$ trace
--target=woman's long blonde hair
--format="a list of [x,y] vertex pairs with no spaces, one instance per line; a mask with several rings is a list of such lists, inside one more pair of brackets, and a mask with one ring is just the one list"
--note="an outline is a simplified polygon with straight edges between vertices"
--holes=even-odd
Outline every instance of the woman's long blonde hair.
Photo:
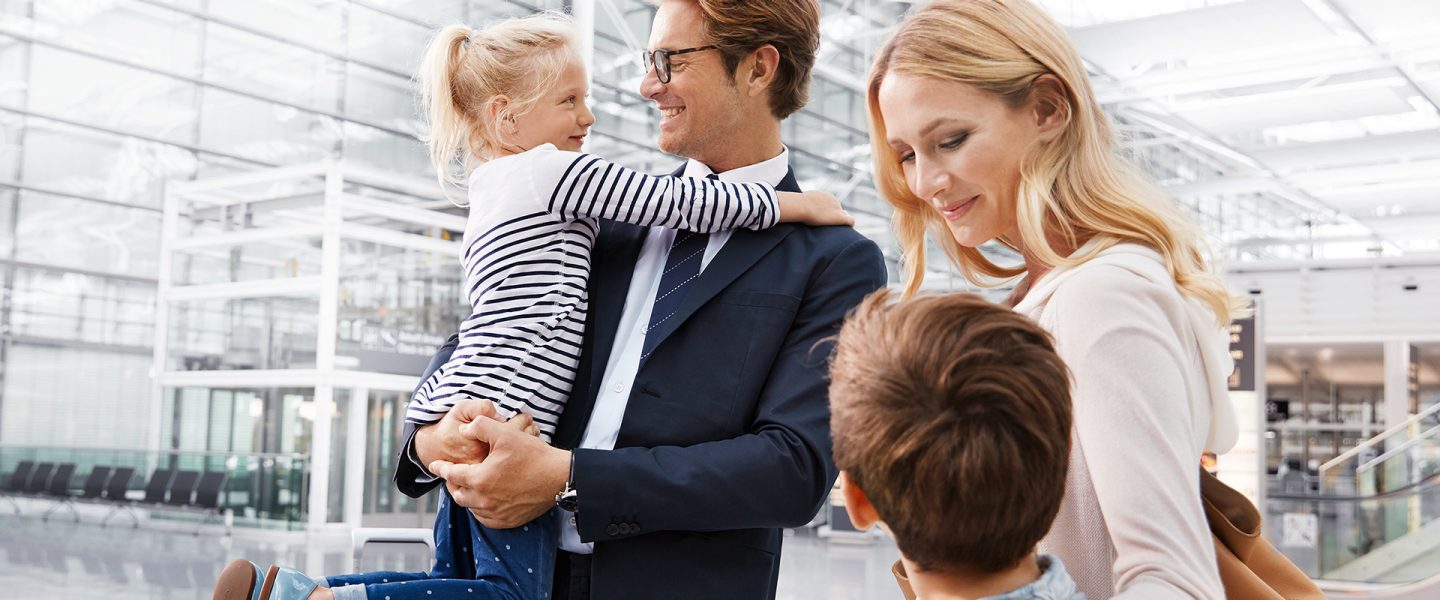
[[[492,159],[504,140],[499,123],[526,113],[553,87],[568,64],[578,56],[576,32],[571,19],[562,13],[545,12],[530,16],[505,20],[478,30],[459,24],[443,27],[427,46],[418,77],[422,111],[430,131],[423,139],[443,191],[448,184],[460,184],[476,164]],[[510,101],[495,119],[490,116],[489,107],[494,98],[503,95]]]
[[[968,280],[979,285],[1024,274],[1025,267],[1002,267],[987,259],[978,248],[961,247],[952,237],[934,208],[911,192],[901,171],[898,156],[888,143],[885,124],[878,103],[878,90],[891,72],[963,83],[997,95],[1013,108],[1030,98],[1037,77],[1051,73],[1064,88],[1063,132],[1052,141],[1037,144],[1022,161],[1016,203],[1019,240],[999,239],[1011,248],[1023,247],[1028,256],[1048,266],[1074,266],[1117,244],[1130,241],[1158,250],[1181,291],[1210,307],[1223,326],[1243,306],[1230,295],[1220,278],[1208,269],[1198,233],[1179,209],[1115,152],[1111,124],[1095,98],[1081,59],[1060,25],[1027,0],[936,0],[908,17],[878,53],[869,77],[867,100],[877,188],[895,209],[894,228],[902,246],[906,296],[917,293],[925,274],[925,237],[928,229]],[[1090,240],[1097,242],[1082,255],[1067,258],[1055,250],[1051,241],[1073,249]]]

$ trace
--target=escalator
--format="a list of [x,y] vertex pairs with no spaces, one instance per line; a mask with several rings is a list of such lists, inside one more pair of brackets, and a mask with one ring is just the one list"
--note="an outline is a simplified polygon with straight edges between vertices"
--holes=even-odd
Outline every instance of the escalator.
[[1436,405],[1320,466],[1318,493],[1270,492],[1266,504],[1266,521],[1272,542],[1319,583],[1330,598],[1440,599],[1440,405]]

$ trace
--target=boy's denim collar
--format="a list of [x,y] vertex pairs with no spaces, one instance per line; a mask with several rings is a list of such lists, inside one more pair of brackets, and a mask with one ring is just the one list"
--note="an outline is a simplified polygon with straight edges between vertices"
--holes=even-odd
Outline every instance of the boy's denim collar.
[[1037,580],[1023,587],[1001,595],[987,597],[981,600],[1084,600],[1084,595],[1079,593],[1073,579],[1069,576],[1061,562],[1052,555],[1042,554],[1036,559],[1042,574]]

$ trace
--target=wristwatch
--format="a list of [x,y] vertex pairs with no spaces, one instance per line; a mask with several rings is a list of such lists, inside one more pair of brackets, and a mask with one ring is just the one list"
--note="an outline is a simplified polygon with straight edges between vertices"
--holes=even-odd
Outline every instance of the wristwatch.
[[578,491],[574,487],[574,475],[575,459],[574,454],[572,451],[570,466],[570,472],[563,490],[556,494],[555,501],[556,506],[563,510],[573,513],[578,512]]

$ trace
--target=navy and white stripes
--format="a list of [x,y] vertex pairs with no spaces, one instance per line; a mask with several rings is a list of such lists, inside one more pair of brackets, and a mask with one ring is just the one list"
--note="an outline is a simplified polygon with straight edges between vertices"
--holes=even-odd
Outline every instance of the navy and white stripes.
[[572,387],[586,318],[590,258],[600,218],[707,233],[736,228],[762,229],[778,222],[778,204],[774,189],[762,184],[740,184],[700,179],[648,176],[593,156],[561,151],[547,145],[482,165],[470,178],[470,213],[461,256],[472,314],[460,326],[460,342],[450,360],[422,384],[408,406],[406,420],[423,424],[437,421],[462,397],[495,401],[503,419],[522,411],[531,415],[549,442]]

